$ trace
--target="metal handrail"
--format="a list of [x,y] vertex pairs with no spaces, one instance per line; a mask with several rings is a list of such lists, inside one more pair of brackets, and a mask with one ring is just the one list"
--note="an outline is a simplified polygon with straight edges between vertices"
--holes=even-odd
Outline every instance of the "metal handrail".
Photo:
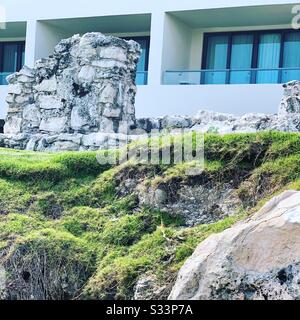
[[295,71],[300,70],[300,66],[299,68],[259,68],[241,69],[209,69],[191,70],[167,70],[164,72],[169,73],[176,73],[195,72],[224,72],[239,71],[243,72],[250,71],[276,71],[287,70]]
[[[222,69],[213,69],[191,70],[169,70],[165,71],[164,76],[164,84],[168,84],[172,85],[179,84],[190,85],[205,84],[241,84],[245,83],[250,84],[265,83],[269,82],[259,82],[258,77],[264,74],[272,73],[276,73],[277,81],[273,79],[270,83],[279,83],[291,81],[285,77],[289,77],[289,72],[300,72],[300,67],[293,68],[289,67],[287,68],[266,68]],[[242,75],[243,73],[247,73],[247,77],[251,77],[247,81],[243,81],[235,82],[235,80],[231,81],[233,76],[240,74]],[[213,76],[219,76],[217,75],[225,76],[224,80],[217,79],[215,83],[213,79],[206,79],[206,77]],[[295,77],[300,79],[297,74]],[[298,80],[296,79],[290,79],[293,80]]]

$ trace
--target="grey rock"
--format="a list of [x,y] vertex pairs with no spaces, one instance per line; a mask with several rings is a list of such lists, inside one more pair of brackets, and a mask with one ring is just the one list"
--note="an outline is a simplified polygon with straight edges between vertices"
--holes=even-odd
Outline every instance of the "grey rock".
[[186,226],[193,226],[201,224],[209,224],[223,219],[229,216],[237,214],[242,207],[242,203],[237,194],[230,184],[222,184],[216,185],[207,183],[203,184],[195,185],[184,184],[178,187],[176,183],[174,185],[170,184],[167,188],[163,189],[162,187],[154,188],[143,185],[137,186],[137,193],[139,198],[139,202],[144,205],[149,206],[154,209],[169,213],[170,215],[182,217]]
[[174,300],[299,300],[300,294],[300,193],[296,191],[287,191],[268,202],[258,213],[251,218],[237,224],[231,228],[219,234],[212,235],[198,246],[192,257],[188,259],[180,271],[175,285],[169,299]]
[[138,301],[141,300],[139,301],[145,300],[143,301],[152,300],[162,300],[166,298],[165,295],[166,290],[167,292],[167,284],[163,285],[159,284],[158,280],[157,279],[154,275],[143,275],[138,281],[135,287],[134,300]]
[[67,127],[67,120],[69,120],[65,117],[53,117],[49,118],[46,118],[42,119],[40,125],[39,129],[41,132],[58,133],[65,132]]

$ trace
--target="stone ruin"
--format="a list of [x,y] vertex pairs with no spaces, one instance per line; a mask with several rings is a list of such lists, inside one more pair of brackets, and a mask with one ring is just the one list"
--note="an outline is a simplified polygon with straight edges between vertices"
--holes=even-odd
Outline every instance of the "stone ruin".
[[55,48],[53,55],[47,58],[37,61],[33,69],[25,67],[19,72],[8,77],[9,87],[9,93],[6,101],[9,105],[7,118],[4,128],[4,134],[0,138],[0,145],[13,148],[42,151],[79,150],[99,149],[107,143],[109,139],[116,142],[116,138],[125,140],[129,131],[135,127],[135,100],[136,88],[135,81],[137,64],[140,54],[140,47],[135,41],[127,41],[98,33],[89,33],[82,36],[76,35],[59,43]]
[[248,114],[241,116],[202,110],[195,116],[166,116],[158,118],[135,119],[136,68],[140,53],[140,46],[135,41],[127,41],[98,33],[89,33],[82,36],[76,35],[59,43],[55,48],[53,55],[45,59],[37,61],[33,69],[25,67],[19,72],[8,77],[9,89],[7,100],[9,107],[3,134],[0,134],[0,147],[52,152],[61,151],[93,150],[113,148],[123,145],[142,136],[146,136],[151,132],[167,132],[171,129],[190,130],[223,134],[230,133],[247,133],[270,130],[289,132],[300,132],[300,81],[292,81],[284,85],[284,94],[277,115],[257,114]]

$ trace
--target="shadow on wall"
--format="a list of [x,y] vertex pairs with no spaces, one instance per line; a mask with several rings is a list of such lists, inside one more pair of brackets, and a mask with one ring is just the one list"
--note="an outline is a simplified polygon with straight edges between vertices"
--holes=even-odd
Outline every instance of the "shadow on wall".
[[4,127],[5,121],[4,120],[0,120],[0,133],[3,133],[4,131]]

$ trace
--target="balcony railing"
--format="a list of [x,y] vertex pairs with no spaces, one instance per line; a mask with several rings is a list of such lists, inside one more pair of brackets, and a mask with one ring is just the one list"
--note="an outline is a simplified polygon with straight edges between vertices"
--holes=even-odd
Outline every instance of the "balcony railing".
[[148,81],[148,72],[146,71],[137,71],[136,78],[136,85],[147,85]]
[[12,73],[0,73],[0,85],[6,85],[8,84],[6,80],[6,77],[10,75]]
[[275,84],[288,82],[294,80],[300,80],[300,68],[278,68],[276,69],[241,69],[235,70],[231,69],[217,70],[186,70],[166,71],[164,77],[164,84],[169,85],[188,85],[211,84],[270,84],[275,83]]

